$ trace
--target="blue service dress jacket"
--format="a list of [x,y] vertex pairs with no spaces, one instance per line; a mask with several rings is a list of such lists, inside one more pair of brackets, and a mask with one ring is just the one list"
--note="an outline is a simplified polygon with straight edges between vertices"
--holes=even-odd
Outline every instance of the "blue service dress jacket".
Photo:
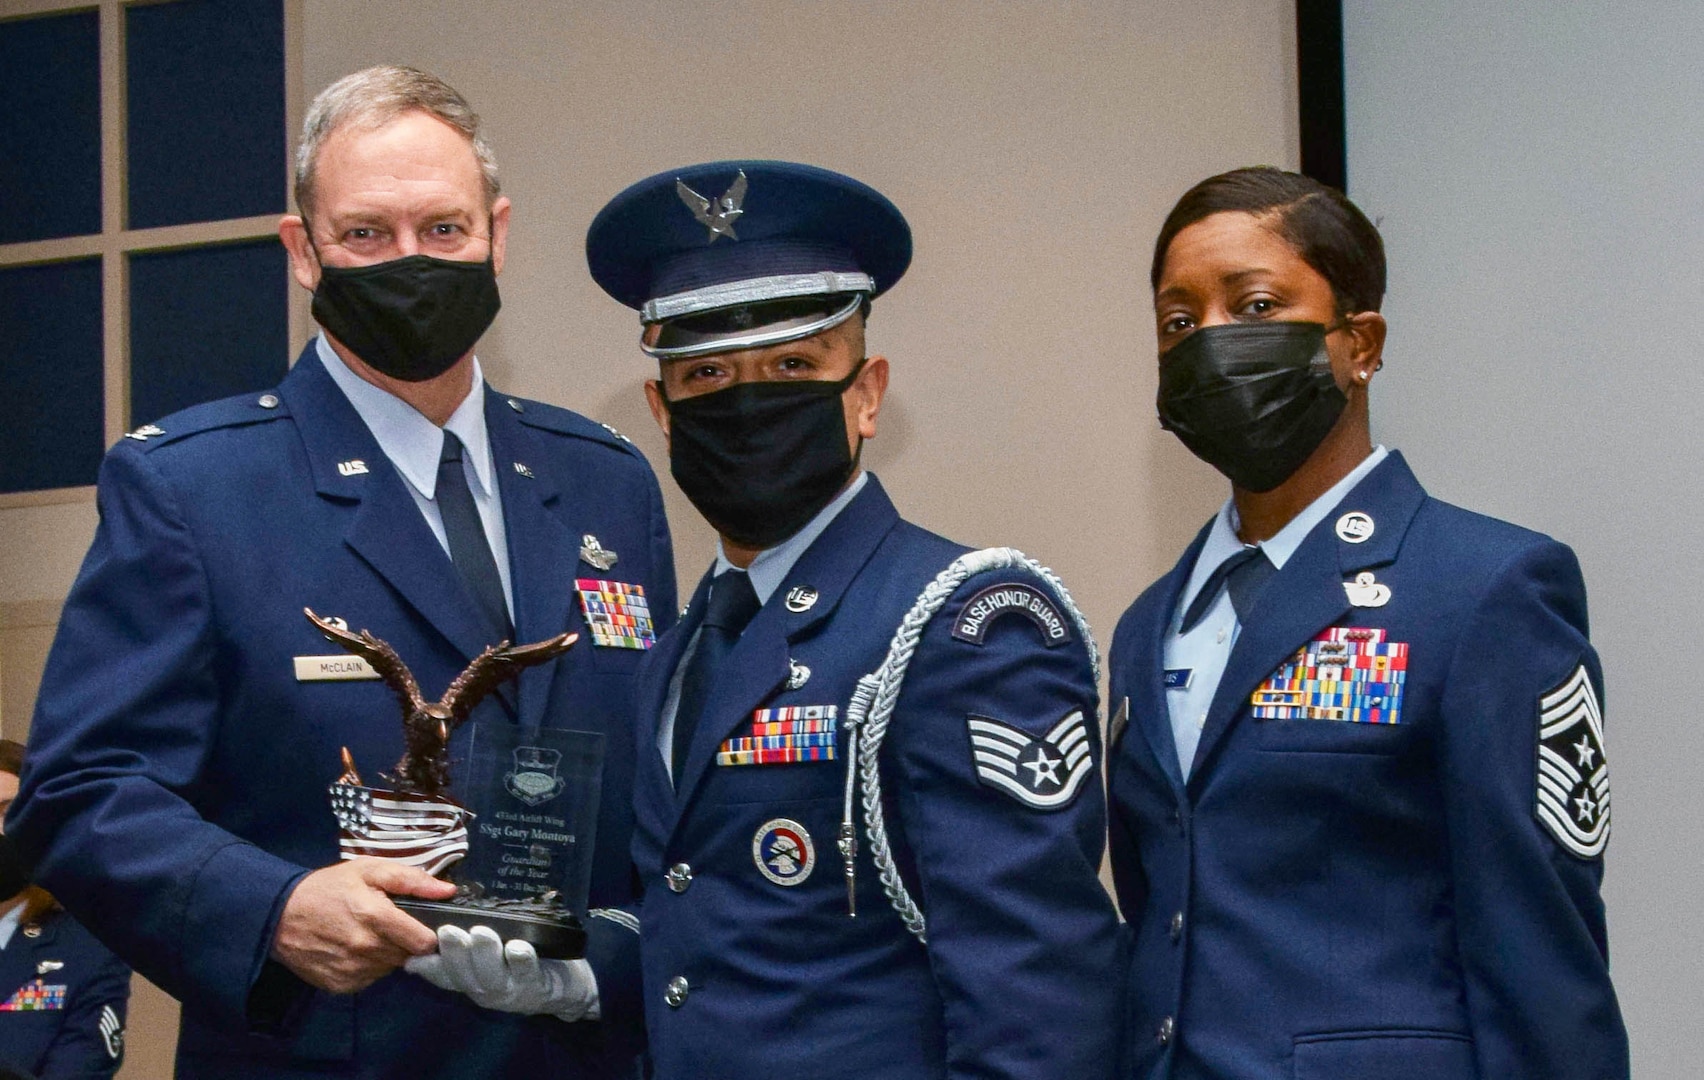
[[44,1080],[95,1080],[112,1077],[121,1065],[131,970],[63,910],[52,910],[22,923],[0,954],[0,1064]]
[[[1047,615],[1064,621],[1057,598],[1038,578],[1014,569],[972,576],[951,596],[921,636],[881,748],[882,803],[899,873],[927,920],[927,946],[911,935],[890,904],[870,856],[866,812],[857,808],[856,918],[837,842],[846,792],[847,709],[858,680],[881,664],[901,619],[931,580],[966,549],[901,520],[874,477],[812,543],[744,631],[713,686],[677,785],[672,784],[655,743],[671,676],[703,616],[709,578],[700,584],[679,626],[648,655],[639,683],[640,756],[634,853],[645,891],[640,921],[649,1045],[658,1080],[1013,1078],[1091,1080],[1110,1077],[1120,996],[1117,919],[1096,874],[1104,846],[1095,689],[1087,644],[1071,629],[1044,642],[1036,613],[991,615],[974,642],[952,635],[977,595],[1015,583]],[[992,724],[1011,759],[1048,756],[1052,779],[1002,785],[979,776],[972,723]],[[1088,750],[1064,765],[1045,738],[1063,729]],[[1013,760],[1005,767],[1025,782],[1032,774]]]
[[[471,599],[401,478],[310,346],[277,390],[194,407],[121,440],[104,461],[99,486],[100,529],[68,599],[44,676],[13,830],[42,882],[135,968],[184,1002],[180,1077],[459,1077],[628,1075],[639,1032],[620,1029],[637,1004],[619,996],[636,977],[637,945],[632,923],[589,918],[590,958],[612,989],[602,1004],[609,1023],[572,1024],[493,1013],[399,971],[353,997],[313,993],[267,956],[287,892],[306,871],[338,861],[338,832],[327,795],[345,745],[366,776],[391,767],[403,751],[400,711],[382,681],[299,681],[294,658],[338,653],[303,617],[304,606],[390,641],[432,700],[487,644]],[[518,641],[579,631],[575,647],[478,707],[472,720],[602,732],[606,753],[589,900],[594,909],[631,903],[632,682],[644,650],[599,646],[588,632],[577,578],[642,586],[658,633],[672,623],[676,601],[670,541],[655,477],[637,450],[608,429],[561,409],[487,390],[485,411],[507,532]],[[607,572],[584,562],[589,536],[617,560]],[[471,724],[457,732],[451,756],[465,758]]]
[[1129,721],[1110,756],[1111,855],[1119,899],[1133,931],[1125,1077],[1317,1080],[1610,1080],[1628,1075],[1627,1039],[1609,976],[1601,883],[1608,816],[1601,719],[1602,675],[1588,636],[1585,590],[1573,552],[1547,537],[1430,499],[1399,454],[1390,454],[1330,512],[1258,595],[1231,653],[1186,781],[1180,772],[1165,697],[1162,642],[1207,531],[1121,618],[1111,655],[1111,696]]

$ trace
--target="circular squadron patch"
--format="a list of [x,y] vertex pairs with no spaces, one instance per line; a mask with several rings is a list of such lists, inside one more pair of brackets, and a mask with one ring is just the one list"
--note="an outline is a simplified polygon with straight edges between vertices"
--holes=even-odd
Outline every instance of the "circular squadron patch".
[[811,837],[803,825],[790,819],[772,819],[761,826],[754,837],[752,844],[753,860],[758,869],[769,881],[782,886],[795,886],[803,883],[810,875],[816,863],[816,855]]

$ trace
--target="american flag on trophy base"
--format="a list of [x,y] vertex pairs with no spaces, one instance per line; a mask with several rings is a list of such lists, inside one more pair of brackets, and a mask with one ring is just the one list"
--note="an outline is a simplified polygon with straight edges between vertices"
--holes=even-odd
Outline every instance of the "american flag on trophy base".
[[467,823],[477,815],[449,797],[365,787],[354,767],[349,751],[343,748],[344,772],[329,789],[333,811],[340,827],[339,846],[342,861],[363,857],[385,858],[420,868],[435,877],[468,854],[469,845]]

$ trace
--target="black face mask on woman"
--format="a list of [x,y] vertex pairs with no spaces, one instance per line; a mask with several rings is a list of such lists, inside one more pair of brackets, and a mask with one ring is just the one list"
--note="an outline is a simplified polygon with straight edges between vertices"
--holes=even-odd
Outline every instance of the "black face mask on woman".
[[665,402],[670,415],[671,473],[691,502],[722,535],[742,545],[760,549],[771,547],[798,532],[843,489],[858,461],[849,448],[841,398],[865,365],[862,359],[849,375],[838,381],[804,380],[744,382],[707,394]]
[[312,313],[317,322],[371,367],[385,375],[407,382],[425,381],[441,374],[467,353],[490,326],[500,308],[492,255],[482,262],[455,261],[416,254],[359,268],[321,265],[321,277],[312,300]]
[[1270,491],[1289,478],[1322,443],[1347,405],[1347,397],[1335,382],[1324,340],[1331,328],[1312,322],[1227,323],[1198,329],[1161,356],[1157,404],[1161,427],[1173,432],[1194,454],[1226,475],[1237,487],[1254,492]]

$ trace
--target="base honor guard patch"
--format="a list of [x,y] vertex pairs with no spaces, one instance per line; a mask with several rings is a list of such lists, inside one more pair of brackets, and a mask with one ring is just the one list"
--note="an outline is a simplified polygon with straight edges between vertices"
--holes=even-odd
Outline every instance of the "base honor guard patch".
[[718,766],[764,765],[835,760],[838,725],[838,708],[834,705],[814,705],[755,710],[749,725],[721,744],[715,759]]
[[585,621],[597,646],[647,650],[655,644],[655,633],[643,586],[599,579],[576,578],[576,588]]
[[1408,660],[1408,643],[1387,641],[1384,629],[1334,626],[1306,645],[1274,673],[1251,695],[1252,714],[1256,719],[1281,720],[1307,719],[1382,724],[1399,724]]
[[1581,858],[1592,859],[1604,853],[1610,833],[1610,793],[1601,712],[1598,699],[1586,669],[1582,664],[1565,682],[1539,699],[1539,741],[1537,771],[1536,816],[1567,851]]
[[68,987],[64,984],[47,984],[39,977],[19,988],[4,1003],[0,1003],[0,1011],[47,1011],[64,1009]]

